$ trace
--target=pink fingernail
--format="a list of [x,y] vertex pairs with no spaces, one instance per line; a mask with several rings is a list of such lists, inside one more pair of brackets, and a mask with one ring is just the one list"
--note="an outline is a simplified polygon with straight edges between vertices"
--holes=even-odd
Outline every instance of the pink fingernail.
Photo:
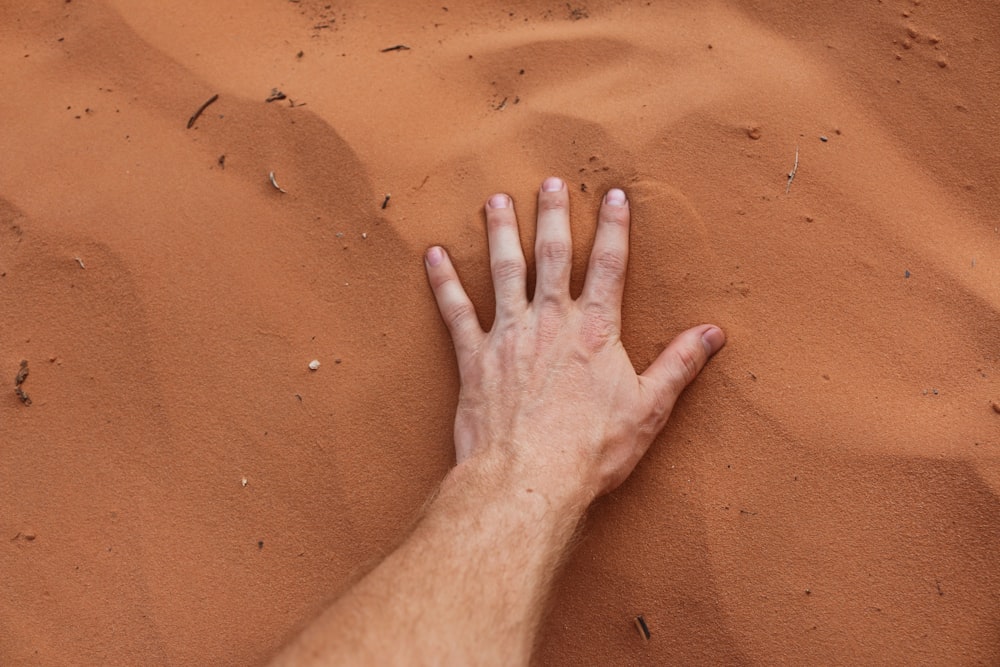
[[723,347],[726,339],[724,334],[720,328],[712,326],[702,334],[702,342],[706,349],[707,354],[710,356],[714,354]]
[[509,207],[510,199],[506,194],[494,194],[489,200],[489,205],[491,209],[504,209]]
[[620,206],[625,205],[627,200],[623,190],[615,188],[608,191],[605,198],[605,202],[610,205]]
[[442,261],[444,257],[443,249],[438,246],[433,246],[426,252],[426,260],[430,267],[437,267]]
[[542,190],[545,192],[557,192],[563,189],[563,181],[556,177],[549,177],[542,183]]

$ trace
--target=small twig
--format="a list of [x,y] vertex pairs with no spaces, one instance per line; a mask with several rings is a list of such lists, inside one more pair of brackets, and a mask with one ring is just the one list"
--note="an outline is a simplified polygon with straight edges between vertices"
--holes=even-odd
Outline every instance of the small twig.
[[286,99],[287,96],[281,91],[276,88],[272,88],[270,95],[266,98],[265,102],[269,103],[275,101]]
[[81,269],[85,269],[86,268],[84,264],[84,263],[80,257],[74,257],[74,260],[77,262]]
[[390,200],[391,196],[390,194],[386,194],[382,203],[381,207],[382,211],[386,209]]
[[270,181],[274,188],[278,190],[283,193],[287,193],[287,191],[282,188],[277,183],[274,171],[271,171],[269,174]]
[[647,641],[651,638],[651,634],[643,615],[638,615],[635,619],[635,623],[636,627],[643,639]]
[[31,406],[32,402],[31,398],[19,387],[15,387],[15,393],[21,401],[25,406]]
[[219,94],[215,94],[199,107],[189,120],[187,126],[188,130],[192,128],[199,117],[211,104],[218,100]]
[[20,363],[19,370],[16,376],[15,381],[16,386],[19,387],[23,384],[29,375],[28,363],[27,360],[22,360]]
[[28,364],[27,360],[21,360],[19,370],[15,379],[15,393],[20,400],[25,406],[29,406],[32,404],[32,400],[22,388],[23,384],[29,375]]
[[381,52],[384,53],[396,51],[410,50],[410,47],[403,44],[398,44],[393,46],[381,49]]
[[799,148],[800,147],[796,146],[795,159],[793,169],[789,172],[788,176],[788,180],[786,186],[786,194],[788,194],[790,190],[791,185],[796,175],[799,164]]
[[496,108],[496,110],[501,111],[506,108],[508,100],[508,99],[506,96]]

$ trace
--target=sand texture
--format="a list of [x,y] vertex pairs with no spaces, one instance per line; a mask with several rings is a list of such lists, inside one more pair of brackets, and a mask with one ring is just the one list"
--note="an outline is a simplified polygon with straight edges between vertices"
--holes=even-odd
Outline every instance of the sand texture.
[[[448,247],[487,327],[493,310],[481,203],[497,189],[512,193],[523,222],[533,221],[535,188],[547,174],[564,176],[572,189],[578,290],[600,198],[613,185],[628,190],[634,221],[623,338],[637,368],[643,369],[675,333],[706,320],[724,326],[730,342],[681,400],[672,421],[626,484],[596,505],[555,592],[537,665],[997,665],[1000,656],[1000,4],[975,0],[886,0],[844,3],[761,0],[422,2],[306,0],[4,0],[0,12],[0,410],[0,665],[246,665],[263,663],[358,573],[391,549],[452,463],[451,427],[458,386],[451,344],[426,284],[421,254],[433,242]],[[645,617],[652,639],[643,642],[632,622]],[[188,128],[196,108],[219,95]]]

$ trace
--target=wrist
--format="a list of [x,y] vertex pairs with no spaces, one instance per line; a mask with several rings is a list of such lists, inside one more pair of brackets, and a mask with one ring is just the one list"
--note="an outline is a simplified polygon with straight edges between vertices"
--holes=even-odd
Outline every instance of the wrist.
[[558,474],[540,467],[520,464],[507,457],[480,455],[461,462],[450,471],[442,487],[442,493],[452,489],[466,497],[471,494],[481,502],[523,505],[541,510],[546,514],[562,518],[581,518],[597,494],[565,474]]

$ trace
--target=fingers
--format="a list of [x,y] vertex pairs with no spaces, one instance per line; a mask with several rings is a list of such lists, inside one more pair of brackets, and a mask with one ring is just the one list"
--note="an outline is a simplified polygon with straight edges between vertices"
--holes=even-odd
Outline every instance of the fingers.
[[569,300],[569,290],[572,255],[572,245],[569,216],[569,201],[567,189],[562,180],[551,176],[544,181],[538,196],[538,211],[535,248],[536,271],[537,277],[535,295],[542,300]]
[[721,329],[712,325],[702,325],[688,330],[677,336],[663,351],[653,363],[640,377],[640,382],[650,390],[658,425],[661,427],[669,415],[677,399],[686,386],[695,379],[710,357],[718,351],[725,343],[725,336]]
[[482,329],[472,304],[465,291],[449,258],[442,248],[435,246],[429,249],[425,256],[425,264],[430,284],[435,296],[439,310],[449,330],[460,361],[479,346],[485,334]]
[[583,305],[586,310],[599,313],[620,325],[622,298],[629,252],[630,209],[625,193],[619,189],[612,189],[606,195],[600,210],[598,224],[581,299]]
[[485,205],[492,278],[496,297],[496,307],[497,317],[513,315],[527,307],[526,284],[526,264],[521,245],[516,218],[510,197],[505,194],[494,194]]

